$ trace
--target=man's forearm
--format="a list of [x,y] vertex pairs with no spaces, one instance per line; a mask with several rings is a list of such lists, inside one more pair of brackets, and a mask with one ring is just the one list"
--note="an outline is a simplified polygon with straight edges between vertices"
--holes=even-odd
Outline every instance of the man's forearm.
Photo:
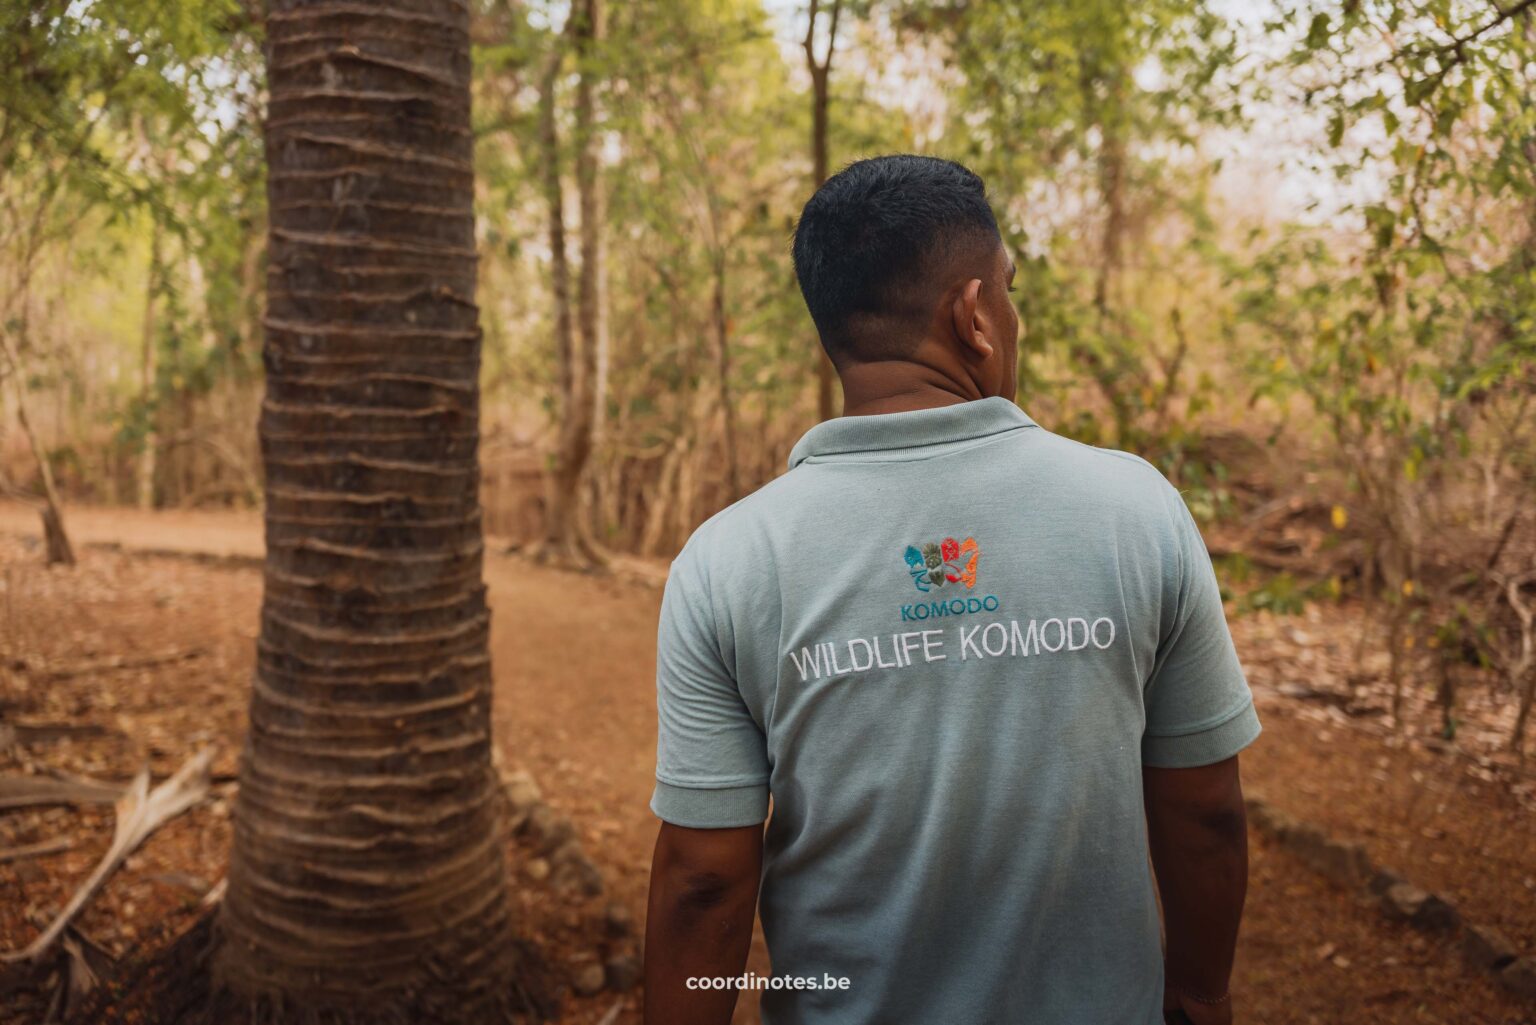
[[1164,844],[1162,857],[1155,842],[1153,848],[1167,936],[1167,976],[1174,981],[1201,995],[1219,996],[1227,991],[1246,891],[1247,857],[1245,836],[1229,822],[1207,829],[1192,825],[1183,837]]
[[731,978],[743,974],[751,941],[758,889],[758,862],[715,869],[699,861],[669,839],[665,828],[658,842],[652,872],[646,933],[644,1021],[649,1025],[728,1025],[739,993],[734,987],[720,989],[689,985],[689,980]]
[[1193,786],[1169,785],[1170,774],[1201,773],[1208,770],[1160,770],[1157,782],[1148,777],[1147,808],[1150,847],[1162,903],[1166,935],[1166,973],[1170,984],[1197,1002],[1221,998],[1227,993],[1245,896],[1247,879],[1247,835],[1241,792],[1233,763],[1229,781],[1213,777]]

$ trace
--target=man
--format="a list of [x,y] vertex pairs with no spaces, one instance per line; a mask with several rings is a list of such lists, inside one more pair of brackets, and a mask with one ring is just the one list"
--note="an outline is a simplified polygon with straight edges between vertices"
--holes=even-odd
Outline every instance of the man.
[[[951,161],[900,155],[857,162],[827,181],[804,208],[792,249],[801,290],[845,391],[845,417],[813,427],[792,451],[789,473],[703,524],[674,563],[664,599],[658,649],[659,744],[654,811],[663,821],[654,856],[646,946],[646,1021],[652,1025],[724,1025],[738,994],[713,980],[742,976],[757,902],[778,988],[763,990],[762,1015],[770,1025],[1019,1025],[1138,1025],[1231,1022],[1227,988],[1246,884],[1246,833],[1236,756],[1260,732],[1204,544],[1179,494],[1141,458],[1078,444],[1041,429],[1015,405],[1018,317],[1008,296],[1015,273],[978,177]],[[1167,953],[1162,952],[1149,855],[1162,901]]]

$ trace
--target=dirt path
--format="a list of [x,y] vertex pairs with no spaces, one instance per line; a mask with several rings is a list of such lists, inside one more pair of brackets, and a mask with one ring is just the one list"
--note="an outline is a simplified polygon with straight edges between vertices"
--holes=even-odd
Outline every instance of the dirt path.
[[[117,546],[138,553],[180,553],[238,560],[260,561],[265,551],[260,518],[250,512],[186,511],[168,513],[122,508],[69,507],[64,516],[74,547]],[[39,516],[34,509],[14,502],[0,501],[0,532],[36,540],[40,537]]]
[[[110,690],[115,720],[163,772],[199,735],[239,736],[260,592],[260,573],[246,565],[261,555],[259,520],[243,514],[146,514],[74,509],[69,522],[84,556],[74,573],[44,570],[17,534],[37,534],[31,511],[0,503],[0,568],[7,591],[0,606],[0,655],[75,660],[197,647],[197,660],[130,672]],[[654,629],[659,593],[642,586],[557,572],[494,556],[488,563],[499,738],[504,757],[533,771],[553,804],[573,816],[615,893],[640,921],[655,823],[648,810],[654,747]],[[1503,785],[1464,771],[1454,757],[1357,733],[1272,691],[1278,669],[1263,630],[1239,625],[1237,632],[1258,691],[1267,733],[1244,758],[1247,785],[1286,810],[1367,843],[1374,858],[1452,896],[1474,919],[1497,924],[1530,951],[1536,947],[1536,817]],[[1536,1017],[1463,968],[1452,944],[1385,923],[1362,899],[1324,884],[1289,855],[1255,836],[1250,900],[1235,986],[1245,1010],[1240,1020],[1268,1023],[1429,1022],[1525,1025]],[[205,873],[217,874],[227,846],[227,828],[215,811],[199,810],[155,837],[103,897],[99,920],[151,914],[170,901],[157,877],[184,870],[193,854]],[[31,934],[23,909],[57,899],[99,853],[87,846],[0,873],[0,942],[11,947]],[[203,702],[181,730],[148,712],[188,701],[180,687],[199,687]],[[210,554],[237,560],[233,567],[101,550],[102,543],[142,551]],[[590,1024],[613,1005],[612,995],[572,1003],[567,1021]],[[631,996],[619,1022],[639,1021]],[[106,825],[106,812],[85,812],[85,823]],[[745,1000],[737,1021],[757,1020]],[[754,967],[768,968],[759,945]]]

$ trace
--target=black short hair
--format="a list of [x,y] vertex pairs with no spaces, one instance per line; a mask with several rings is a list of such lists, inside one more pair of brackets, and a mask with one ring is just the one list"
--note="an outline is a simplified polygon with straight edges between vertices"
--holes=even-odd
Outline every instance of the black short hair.
[[978,245],[992,246],[1001,238],[981,178],[955,161],[916,155],[890,155],[856,161],[828,179],[805,205],[795,231],[792,252],[799,286],[823,344],[835,363],[892,356],[917,340],[940,290],[952,283],[939,272],[963,250],[969,253]]

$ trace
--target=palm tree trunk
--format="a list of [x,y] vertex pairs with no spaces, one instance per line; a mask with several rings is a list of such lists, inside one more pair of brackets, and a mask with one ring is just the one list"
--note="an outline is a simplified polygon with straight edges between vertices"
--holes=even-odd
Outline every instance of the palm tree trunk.
[[264,359],[268,377],[260,425],[266,480],[265,596],[228,883],[214,968],[219,988],[273,1017],[360,1021],[502,1021],[516,1005],[503,830],[491,760],[491,690],[477,467],[480,331],[477,325],[468,10],[463,0],[271,0],[267,23],[270,106],[267,127],[270,268]]

